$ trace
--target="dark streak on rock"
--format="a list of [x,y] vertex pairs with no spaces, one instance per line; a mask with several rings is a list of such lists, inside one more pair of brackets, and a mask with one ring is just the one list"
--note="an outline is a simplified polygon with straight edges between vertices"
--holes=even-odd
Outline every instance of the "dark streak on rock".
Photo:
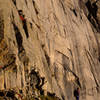
[[12,0],[12,1],[16,7],[16,0]]
[[2,11],[0,11],[0,43],[4,38],[4,21]]
[[64,4],[62,0],[59,0],[60,4],[61,3],[64,13],[65,14],[67,15],[66,10]]
[[33,6],[35,10],[37,16],[39,13],[36,7],[35,1],[33,0],[32,3],[33,1]]
[[25,0],[26,6],[27,4],[27,0]]
[[13,25],[15,32],[16,39],[18,47],[18,48],[19,53],[24,49],[22,43],[23,43],[23,39],[21,34],[18,28],[15,24],[14,22]]
[[46,52],[47,51],[44,51],[45,55],[45,57],[47,61],[48,66],[50,66],[50,58]]

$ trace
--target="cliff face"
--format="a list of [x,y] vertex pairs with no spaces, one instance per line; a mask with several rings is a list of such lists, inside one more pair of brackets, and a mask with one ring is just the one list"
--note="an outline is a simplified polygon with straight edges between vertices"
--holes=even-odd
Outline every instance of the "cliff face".
[[25,96],[29,99],[30,96],[37,97],[40,95],[46,95],[48,91],[48,93],[55,93],[57,97],[58,97],[62,100],[75,100],[73,93],[74,89],[78,87],[80,88],[80,100],[99,100],[100,92],[100,33],[100,0],[0,0],[0,91],[1,89],[0,95],[4,94],[6,90],[11,92],[9,89],[15,91],[25,97]]

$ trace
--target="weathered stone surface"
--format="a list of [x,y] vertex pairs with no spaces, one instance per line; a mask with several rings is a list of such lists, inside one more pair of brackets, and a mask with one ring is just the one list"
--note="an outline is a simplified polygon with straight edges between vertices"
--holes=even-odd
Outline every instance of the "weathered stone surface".
[[[47,92],[51,93],[55,93],[57,97],[58,97],[62,100],[75,100],[73,93],[74,89],[78,87],[80,88],[80,100],[100,100],[100,72],[99,74],[100,68],[100,0],[90,0],[0,0],[0,90],[5,91],[10,89],[14,89],[18,92],[20,89],[23,93],[23,96],[29,98],[27,97],[33,96],[34,98],[40,96],[44,92],[45,96]],[[35,72],[32,70],[35,69]]]

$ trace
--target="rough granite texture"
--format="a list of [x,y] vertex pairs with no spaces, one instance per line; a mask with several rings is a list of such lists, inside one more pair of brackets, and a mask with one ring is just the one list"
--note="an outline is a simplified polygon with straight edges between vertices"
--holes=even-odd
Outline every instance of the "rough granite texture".
[[[36,90],[30,86],[32,86],[40,82],[39,86],[43,89],[45,94],[48,92],[53,93],[62,100],[75,100],[73,93],[74,89],[78,87],[80,88],[80,100],[100,100],[100,1],[98,0],[0,0],[0,90],[5,91],[10,89],[14,89],[16,91],[22,90],[24,96],[33,95],[32,92]],[[22,9],[22,12],[25,17],[25,22],[26,28],[24,28],[24,24],[20,18],[18,11]],[[33,68],[43,79],[44,76],[44,85],[41,78],[39,81],[37,75],[34,71],[32,72]],[[38,92],[34,92],[34,96],[39,96]],[[37,81],[36,79],[37,76]]]

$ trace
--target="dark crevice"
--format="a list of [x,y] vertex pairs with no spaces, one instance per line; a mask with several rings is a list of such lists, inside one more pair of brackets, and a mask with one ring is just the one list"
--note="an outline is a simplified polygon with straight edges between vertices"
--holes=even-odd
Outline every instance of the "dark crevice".
[[[4,78],[4,89],[8,88],[6,86],[6,79]],[[4,72],[4,76],[5,78],[5,70]]]
[[12,0],[12,1],[16,7],[16,0]]
[[[34,70],[36,69],[32,69],[30,75],[29,73],[30,79],[30,88],[31,86],[34,90],[34,88],[38,89],[41,95],[45,94],[44,93],[44,90],[42,88],[45,83],[45,78],[44,77],[40,77],[39,73]],[[34,92],[34,91],[33,90],[33,92]]]
[[77,17],[77,14],[75,9],[72,10],[75,16]]
[[75,9],[71,9],[70,7],[70,9],[74,14],[77,18],[77,14]]
[[27,0],[25,0],[26,6],[27,4]]
[[98,61],[100,62],[100,55],[99,53]]
[[57,95],[54,93],[47,92],[47,95],[51,97],[55,97]]
[[23,25],[23,28],[25,32],[26,37],[28,38],[29,36],[28,31],[27,24],[24,14],[23,16],[23,11],[22,10],[18,10],[19,15]]
[[96,3],[95,1],[92,5],[91,2],[88,0],[88,2],[86,4],[87,9],[88,7],[89,15],[87,16],[91,17],[92,14],[93,18],[97,20],[97,12],[98,8],[96,4]]
[[45,52],[45,57],[47,61],[48,66],[50,66],[50,58],[46,52],[45,50],[44,54]]
[[17,26],[13,23],[13,26],[15,31],[16,41],[17,41],[18,49],[19,53],[24,49],[22,43],[23,43],[23,39],[21,34]]
[[24,20],[23,22],[23,26],[27,39],[29,36],[27,26],[26,20]]
[[32,23],[30,23],[30,26],[32,30]]
[[43,50],[45,46],[45,45],[46,44],[42,44],[41,46]]
[[31,86],[32,89],[33,91],[32,92],[32,96],[34,99],[35,100],[39,100],[39,98],[35,96],[34,98],[34,95],[35,91],[34,90],[38,90],[38,94],[40,94],[40,99],[43,100],[49,100],[50,97],[50,100],[60,100],[56,95],[55,93],[51,93],[47,91],[47,95],[44,94],[45,89],[44,91],[43,86],[45,83],[45,77],[41,77],[39,73],[39,72],[36,71],[35,68],[32,68],[30,73],[29,74],[30,82],[30,86],[29,84],[30,87],[28,87],[27,88],[27,93],[28,95],[29,91]]
[[14,91],[8,91],[6,95],[8,97],[14,98],[15,94]]
[[4,92],[0,91],[0,95],[1,97],[4,96]]
[[[0,100],[19,100],[19,99],[17,99],[15,95],[18,95],[18,98],[19,98],[19,94],[15,93],[17,92],[13,90],[8,89],[10,90],[1,90],[0,92],[1,96],[0,94]],[[2,97],[2,98],[1,99],[1,97]]]
[[3,16],[1,11],[0,13],[0,43],[4,38],[4,21]]
[[77,97],[79,97],[79,88],[75,89],[74,88],[73,94],[76,99],[77,100]]
[[34,70],[36,69],[32,69],[30,75],[30,86],[31,86],[35,85],[37,88],[40,83],[40,79],[38,74],[39,73]]
[[35,1],[33,0],[32,3],[33,1],[33,6],[37,15],[39,14],[39,13],[36,7]]
[[97,30],[97,31],[100,31],[99,29],[100,27],[100,25],[98,21],[97,16],[98,6],[96,4],[98,0],[91,4],[90,0],[88,0],[85,5],[86,5],[87,8],[89,12],[88,17],[89,20],[92,24]]
[[62,96],[62,100],[65,100],[65,97],[62,93],[61,98]]

